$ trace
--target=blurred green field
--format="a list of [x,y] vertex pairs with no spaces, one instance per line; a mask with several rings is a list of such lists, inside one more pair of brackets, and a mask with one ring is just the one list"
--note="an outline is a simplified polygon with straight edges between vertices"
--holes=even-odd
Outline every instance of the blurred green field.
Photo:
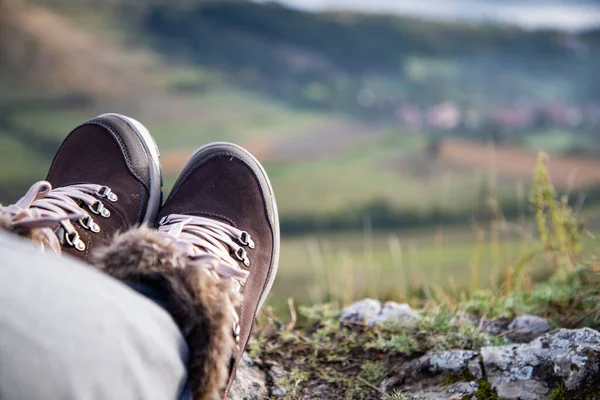
[[[232,141],[247,147],[263,161],[274,185],[280,210],[284,214],[302,213],[323,214],[361,205],[374,200],[384,199],[397,206],[424,210],[434,207],[461,209],[475,204],[484,176],[476,171],[454,169],[437,164],[425,154],[427,138],[387,126],[368,126],[341,116],[293,109],[259,96],[232,89],[221,89],[192,94],[168,93],[146,98],[143,108],[122,111],[144,122],[154,136],[160,148],[165,172],[165,191],[174,182],[180,168],[195,148],[212,141]],[[114,110],[105,104],[61,107],[52,106],[52,99],[40,101],[33,95],[29,100],[22,94],[24,104],[35,101],[42,104],[29,108],[17,109],[6,119],[13,132],[12,137],[3,134],[5,159],[0,182],[25,181],[29,184],[45,175],[45,166],[50,164],[53,148],[41,152],[26,148],[25,140],[17,140],[22,133],[51,142],[57,148],[61,140],[73,127],[97,114]]]
[[[283,239],[279,273],[268,302],[272,306],[282,314],[287,314],[287,299],[291,297],[298,304],[310,304],[326,301],[335,301],[346,304],[366,296],[381,299],[393,299],[397,301],[417,301],[444,292],[455,298],[478,289],[492,288],[500,289],[508,274],[512,274],[519,265],[524,267],[523,283],[525,287],[533,281],[542,280],[553,272],[551,264],[543,252],[539,240],[522,228],[509,230],[505,228],[496,231],[488,229],[478,233],[468,229],[444,229],[401,232],[328,235],[320,235]],[[585,250],[584,255],[597,251],[598,241],[594,236],[584,235],[581,240]]]
[[575,135],[571,132],[565,129],[554,129],[537,132],[533,132],[523,138],[523,146],[535,151],[542,151],[551,154],[562,154],[566,149],[583,151],[586,150],[596,149],[598,145],[595,140],[588,136]]
[[359,234],[324,235],[295,238],[283,238],[280,275],[273,290],[272,301],[277,304],[287,296],[302,301],[317,301],[331,293],[339,299],[351,300],[366,295],[376,297],[406,299],[424,286],[454,290],[474,289],[473,285],[480,287],[489,287],[497,284],[501,278],[500,273],[508,263],[513,264],[534,249],[536,244],[534,239],[524,239],[509,238],[493,243],[486,237],[478,243],[475,233],[461,229],[444,232],[426,230],[414,232]]

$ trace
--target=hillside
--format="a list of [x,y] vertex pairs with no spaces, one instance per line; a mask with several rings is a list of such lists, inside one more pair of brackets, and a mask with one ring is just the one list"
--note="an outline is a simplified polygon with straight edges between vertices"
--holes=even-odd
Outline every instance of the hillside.
[[[310,14],[275,5],[238,1],[157,0],[146,4],[130,1],[84,2],[1,0],[1,22],[0,51],[0,122],[2,162],[0,200],[13,199],[35,179],[41,179],[55,149],[72,126],[98,113],[115,110],[131,114],[149,126],[163,152],[167,189],[192,149],[210,140],[233,140],[247,147],[264,161],[278,193],[284,231],[361,229],[368,214],[377,228],[409,227],[462,221],[489,214],[487,195],[499,199],[510,216],[521,211],[525,191],[517,188],[531,180],[526,175],[491,174],[479,165],[462,165],[435,153],[437,142],[449,135],[528,148],[532,154],[541,147],[557,155],[568,151],[583,156],[598,154],[598,68],[599,31],[575,36],[550,31],[530,32],[511,27],[432,23],[394,17],[340,13]],[[574,126],[571,116],[581,115]]]
[[[165,54],[223,70],[237,83],[301,106],[343,111],[362,118],[394,119],[394,106],[407,103],[424,106],[452,99],[463,105],[480,109],[496,104],[512,104],[518,98],[524,96],[534,101],[553,101],[559,98],[575,101],[597,100],[596,73],[599,61],[595,55],[598,32],[589,32],[575,38],[560,32],[544,31],[531,32],[508,26],[431,23],[396,17],[353,14],[313,14],[285,8],[278,5],[223,1],[189,6],[183,12],[163,3],[150,8],[140,20],[141,29],[149,35],[155,47]],[[355,100],[362,89],[374,92],[374,99],[366,106]],[[561,81],[560,97],[549,89]]]

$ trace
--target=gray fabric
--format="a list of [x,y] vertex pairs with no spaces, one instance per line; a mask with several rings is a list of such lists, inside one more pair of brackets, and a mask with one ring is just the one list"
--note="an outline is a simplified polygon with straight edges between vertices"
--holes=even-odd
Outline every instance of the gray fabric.
[[185,342],[173,320],[162,308],[119,282],[73,259],[42,253],[31,244],[0,230],[0,400],[72,399],[171,400],[182,398],[186,377],[185,365],[187,353]]

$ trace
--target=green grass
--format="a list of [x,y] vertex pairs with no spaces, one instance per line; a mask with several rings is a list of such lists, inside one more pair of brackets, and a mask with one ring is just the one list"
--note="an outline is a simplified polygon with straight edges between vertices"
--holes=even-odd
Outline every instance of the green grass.
[[[158,95],[131,115],[143,121],[154,136],[164,157],[174,154],[181,158],[180,165],[195,148],[212,141],[229,141],[238,143],[258,153],[271,177],[281,214],[302,213],[323,214],[360,206],[374,200],[385,199],[395,206],[418,210],[440,207],[447,209],[462,209],[475,204],[482,179],[470,171],[443,171],[420,177],[393,164],[423,152],[427,142],[423,136],[409,135],[394,129],[378,135],[359,145],[352,145],[298,162],[287,162],[276,157],[279,147],[293,152],[294,146],[310,132],[306,140],[317,140],[321,131],[325,140],[343,141],[343,131],[328,138],[329,129],[343,129],[356,123],[335,115],[295,110],[255,95],[220,86],[203,92],[193,93],[166,93]],[[17,128],[32,132],[38,137],[55,141],[57,145],[70,130],[83,121],[108,110],[101,105],[67,108],[23,109],[10,114],[9,121]],[[177,170],[168,170],[165,177],[165,190],[169,190],[177,175]],[[14,167],[26,171],[31,167],[24,157],[10,161]],[[162,109],[156,112],[150,111],[159,103]],[[26,95],[22,101],[27,104]]]
[[[422,136],[412,136],[396,130],[391,130],[388,134],[373,142],[316,160],[299,163],[267,163],[266,168],[270,175],[279,204],[282,213],[301,213],[326,214],[362,205],[372,201],[384,199],[394,206],[414,210],[429,210],[436,207],[448,210],[463,210],[468,207],[473,210],[478,200],[478,193],[483,183],[482,176],[471,170],[460,170],[439,166],[431,173],[407,170],[400,164],[411,157],[418,156],[421,162],[435,164],[435,159],[428,160],[424,153],[427,140]],[[515,183],[500,181],[501,189],[510,196],[515,196]]]
[[577,149],[595,149],[596,147],[595,141],[590,136],[576,135],[566,130],[552,129],[551,130],[539,132],[534,132],[523,137],[523,144],[528,148],[536,151],[540,151],[557,154],[576,148]]
[[410,181],[401,175],[382,168],[377,164],[390,157],[417,148],[419,144],[418,140],[391,134],[388,138],[370,145],[312,162],[287,165],[267,166],[267,171],[273,171],[272,181],[282,212],[304,212],[311,210],[318,213],[342,209],[350,205],[359,204],[375,198],[398,197],[399,187],[406,187]]
[[24,145],[20,142],[0,131],[0,160],[2,160],[2,164],[0,168],[0,204],[14,201],[24,194],[31,184],[46,177],[48,165],[52,160],[40,156]]
[[43,110],[21,111],[16,113],[11,116],[10,120],[16,127],[34,132],[41,137],[55,139],[59,144],[70,131],[84,121],[93,117],[96,115],[92,109],[72,110]]
[[[28,180],[32,178],[45,176],[45,171],[48,160],[41,160],[36,153],[29,149],[20,142],[12,138],[0,131],[0,158],[2,161],[2,168],[0,168],[0,180],[14,180],[21,179]],[[27,168],[22,167],[26,164]]]
[[[217,89],[195,94],[182,94],[176,97],[185,107],[187,112],[179,118],[164,118],[168,121],[161,121],[151,115],[147,115],[143,120],[156,139],[160,147],[167,153],[174,150],[193,149],[211,141],[231,141],[243,144],[264,141],[282,137],[299,132],[303,129],[308,129],[326,119],[318,114],[292,110],[258,96],[235,90],[221,87]],[[166,102],[164,108],[170,107]]]
[[[442,290],[458,294],[480,288],[497,287],[501,284],[506,265],[513,265],[536,249],[541,252],[541,244],[534,239],[505,234],[495,243],[490,238],[490,231],[478,239],[475,233],[466,228],[443,231],[431,230],[393,233],[321,235],[283,239],[279,273],[269,301],[276,309],[285,310],[287,297],[292,297],[300,303],[311,303],[333,299],[346,303],[367,296],[379,298],[390,298],[406,301],[415,296],[423,296],[422,289],[433,293]],[[538,277],[551,273],[551,268],[537,255],[529,272]]]

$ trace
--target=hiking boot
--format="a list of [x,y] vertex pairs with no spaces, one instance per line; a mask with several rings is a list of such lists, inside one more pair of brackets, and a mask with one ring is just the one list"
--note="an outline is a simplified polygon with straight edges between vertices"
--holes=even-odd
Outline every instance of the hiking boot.
[[154,221],[162,199],[161,178],[158,149],[147,129],[136,120],[119,114],[104,114],[83,123],[73,130],[62,143],[52,163],[46,180],[34,184],[25,196],[12,206],[0,207],[1,225],[59,253],[66,253],[87,261],[92,249],[98,245],[106,243],[119,231],[124,231],[137,224]]
[[226,393],[233,382],[235,371],[248,341],[256,315],[266,299],[276,275],[280,247],[278,214],[273,191],[265,171],[257,160],[243,148],[230,143],[212,143],[201,148],[194,153],[185,165],[168,198],[159,212],[159,231],[177,237],[177,245],[191,258],[206,260],[205,266],[221,279],[230,279],[241,294],[241,305],[232,308],[233,334],[238,345]]

